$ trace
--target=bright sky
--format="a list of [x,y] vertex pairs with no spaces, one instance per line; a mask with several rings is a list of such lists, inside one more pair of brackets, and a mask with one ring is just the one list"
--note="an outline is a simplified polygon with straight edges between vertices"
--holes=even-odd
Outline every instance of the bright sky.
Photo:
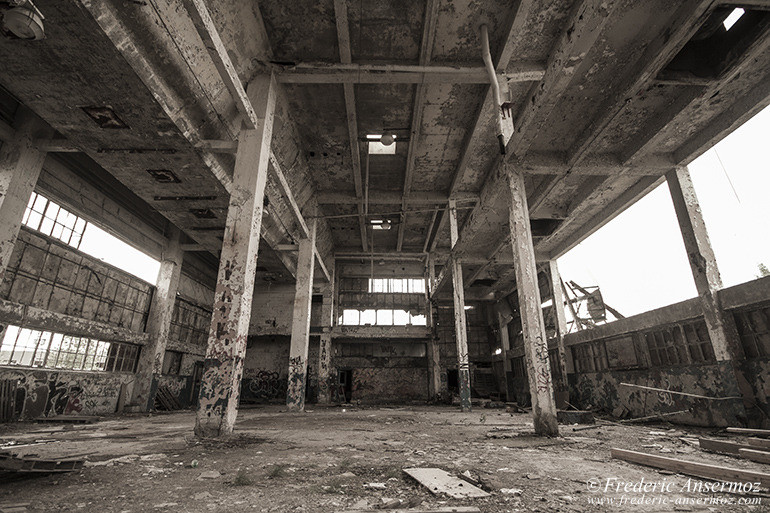
[[[667,184],[664,183],[558,260],[563,281],[573,280],[581,286],[599,285],[606,303],[627,316],[675,303],[695,296],[696,292]],[[758,274],[757,264],[764,263],[770,267],[770,210],[770,166],[768,159],[770,152],[770,108],[767,108],[693,162],[689,167],[725,287],[753,280]]]
[[88,222],[79,249],[114,266],[129,272],[155,286],[160,266],[160,262],[147,255],[92,224]]

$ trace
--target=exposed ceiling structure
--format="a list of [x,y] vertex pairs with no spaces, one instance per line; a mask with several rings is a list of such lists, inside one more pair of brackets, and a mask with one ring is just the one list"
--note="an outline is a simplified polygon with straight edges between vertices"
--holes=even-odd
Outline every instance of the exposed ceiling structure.
[[[536,254],[544,260],[562,255],[657,185],[668,170],[691,161],[770,102],[770,2],[571,0],[438,0],[324,1],[227,0],[207,3],[214,23],[243,85],[258,74],[273,72],[281,84],[274,135],[268,215],[264,221],[260,266],[271,279],[291,279],[297,256],[289,250],[302,232],[276,176],[283,173],[303,216],[323,218],[317,250],[328,267],[336,256],[422,258],[431,251],[441,264],[450,253],[464,262],[465,283],[475,298],[496,299],[514,286],[507,206],[508,194],[500,172],[504,164],[524,169]],[[213,151],[209,141],[235,141],[242,119],[187,11],[187,1],[35,0],[45,19],[46,38],[37,42],[1,38],[2,86],[46,121],[70,144],[82,151],[179,228],[202,250],[217,253],[225,220],[233,156]],[[496,107],[482,59],[481,25],[488,27],[492,59],[515,129],[501,157],[496,136]],[[451,251],[446,209],[449,198],[457,200],[461,230],[458,245]],[[394,135],[393,154],[368,153],[369,142],[383,135]],[[746,11],[728,31],[723,22],[738,4]],[[390,223],[390,230],[373,229],[373,224]]]

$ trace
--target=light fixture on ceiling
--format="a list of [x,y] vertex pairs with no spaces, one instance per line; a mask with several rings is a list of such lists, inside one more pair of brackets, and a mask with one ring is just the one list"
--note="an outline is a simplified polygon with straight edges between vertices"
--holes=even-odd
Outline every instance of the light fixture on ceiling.
[[744,8],[734,8],[731,12],[726,18],[723,22],[726,31],[729,31],[736,22],[742,17],[745,12]]
[[390,230],[392,225],[390,220],[386,219],[371,219],[369,222],[373,230]]
[[20,39],[29,40],[40,40],[44,38],[45,34],[43,24],[44,17],[40,11],[34,5],[30,0],[12,1],[9,3],[14,7],[5,12],[3,16],[3,29],[12,34]]
[[384,145],[385,146],[389,146],[395,142],[396,137],[397,136],[393,134],[389,134],[385,133],[380,139],[380,143]]

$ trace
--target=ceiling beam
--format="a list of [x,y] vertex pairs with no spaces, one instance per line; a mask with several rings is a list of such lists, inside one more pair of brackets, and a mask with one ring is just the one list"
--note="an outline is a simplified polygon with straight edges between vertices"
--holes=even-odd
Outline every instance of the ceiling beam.
[[751,118],[770,105],[770,74],[768,74],[753,88],[748,92],[740,97],[732,104],[710,121],[708,125],[681,145],[673,154],[673,160],[679,165],[686,165],[708,150]]
[[[683,88],[680,94],[672,104],[659,112],[648,121],[644,127],[621,152],[620,159],[625,163],[630,163],[649,151],[664,135],[662,131],[684,111],[694,105],[698,98],[710,98],[716,94],[722,86],[752,67],[758,58],[767,52],[770,45],[770,23],[766,23],[750,45],[746,48],[735,63],[708,86],[690,86]],[[724,101],[720,98],[719,103]]]
[[522,106],[515,119],[516,129],[507,144],[506,153],[520,157],[526,153],[537,135],[541,133],[547,122],[551,113],[561,99],[564,92],[578,73],[586,57],[600,35],[612,12],[619,2],[603,0],[585,0],[575,5],[558,41],[550,53],[544,76],[540,82],[533,87],[529,98]]
[[[396,251],[402,251],[406,220],[406,207],[412,184],[417,150],[421,135],[421,126],[426,95],[426,87],[420,82],[415,89],[407,157],[401,205],[402,211],[398,230]],[[435,34],[439,0],[427,0],[426,4],[419,60],[419,66],[427,66],[430,62],[432,50],[432,44]]]
[[[288,68],[275,66],[265,67],[265,72],[274,72],[278,82],[296,84],[333,84],[337,83],[360,84],[453,84],[489,84],[489,79],[486,69],[482,66],[431,66],[421,62],[419,65],[385,64],[367,64],[343,63],[339,64],[309,63],[298,64]],[[539,81],[545,72],[545,64],[539,63],[520,62],[508,67],[504,72],[498,68],[498,78],[502,83],[534,81]],[[431,30],[435,31],[435,22]]]
[[[361,241],[363,252],[368,250],[367,232],[363,201],[363,188],[361,168],[361,163],[354,88],[353,83],[344,83],[343,88],[351,153],[351,164],[356,196],[358,200],[357,208],[359,213],[358,220]],[[346,0],[334,0],[335,20],[341,64],[346,65],[351,64],[351,52],[347,6]]]
[[[451,198],[457,193],[470,159],[473,147],[478,144],[479,139],[484,135],[486,117],[490,115],[495,116],[499,107],[495,104],[495,94],[490,85],[486,91],[484,99],[478,110],[472,126],[466,140],[461,157],[452,179],[449,192]],[[504,44],[495,62],[495,67],[498,72],[506,69],[513,54],[513,50],[524,28],[526,21],[530,14],[536,7],[534,0],[520,0],[513,9]],[[440,234],[444,232],[447,221],[447,215],[440,213],[438,219],[438,226],[433,240],[430,246],[430,251],[434,251],[438,243]]]
[[539,190],[537,196],[533,198],[530,207],[533,210],[540,206],[556,187],[587,154],[595,142],[600,139],[604,131],[634,97],[653,80],[660,70],[673,58],[696,31],[709,12],[709,7],[713,4],[713,0],[688,0],[683,2],[665,28],[656,35],[648,45],[632,69],[624,75],[619,86],[611,89],[616,92],[609,95],[596,111],[597,115],[590,123],[568,150],[566,160],[568,169],[557,174]]
[[679,3],[680,7],[666,25],[649,43],[640,57],[617,86],[612,88],[615,94],[609,94],[599,108],[595,110],[598,114],[580,135],[567,152],[567,162],[571,167],[581,160],[588,152],[591,147],[600,137],[606,128],[635,96],[648,84],[653,80],[658,73],[680,50],[698,29],[707,16],[715,2],[711,0],[687,0]]
[[[449,198],[445,193],[421,191],[419,192],[411,192],[406,202],[407,205],[427,205],[444,204],[448,202]],[[357,204],[358,199],[354,194],[343,192],[323,191],[317,193],[317,200],[319,204]],[[396,191],[374,190],[370,190],[368,202],[371,205],[377,204],[388,205],[396,205],[401,204],[403,198],[402,194]],[[474,202],[478,200],[478,194],[472,193],[460,193],[455,199],[459,202]]]

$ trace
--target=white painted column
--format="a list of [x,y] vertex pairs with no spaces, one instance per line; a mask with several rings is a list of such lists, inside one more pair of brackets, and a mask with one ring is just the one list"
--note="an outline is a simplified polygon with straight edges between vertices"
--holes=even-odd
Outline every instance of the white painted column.
[[564,309],[565,301],[562,288],[561,279],[556,260],[549,260],[549,271],[550,285],[552,293],[552,301],[557,334],[558,351],[561,359],[560,364],[564,378],[564,384],[567,385],[566,377],[568,373],[574,372],[572,359],[569,355],[564,344],[564,337],[567,333],[567,327],[566,314]]
[[174,310],[184,254],[181,248],[181,231],[172,225],[170,236],[162,252],[161,263],[154,293],[147,320],[146,332],[148,336],[148,343],[141,348],[136,375],[132,404],[138,406],[141,411],[150,411],[153,407],[158,384],[158,380],[162,373],[162,367]]
[[440,354],[436,328],[433,317],[434,315],[433,303],[431,297],[433,284],[435,283],[435,264],[432,256],[428,255],[425,276],[426,323],[430,330],[430,337],[427,342],[426,349],[428,363],[429,393],[430,400],[437,400],[441,393],[441,375]]
[[332,377],[331,359],[332,351],[332,337],[331,332],[334,325],[334,300],[335,274],[336,270],[333,265],[331,272],[331,276],[323,291],[322,316],[322,330],[319,347],[318,380],[319,393],[318,398],[319,404],[331,404],[331,393],[333,384]]
[[498,326],[500,341],[501,353],[503,365],[503,382],[505,387],[504,392],[506,399],[509,402],[513,400],[509,393],[509,376],[512,371],[510,356],[510,343],[508,325],[504,316],[497,312]]
[[667,172],[666,177],[697,291],[701,301],[705,322],[717,362],[729,366],[735,381],[735,385],[744,398],[744,406],[747,410],[753,409],[754,393],[736,363],[745,356],[733,320],[729,313],[724,312],[719,301],[718,292],[723,286],[721,277],[689,171],[687,167],[680,167]]
[[267,177],[276,98],[276,82],[273,76],[259,76],[249,85],[248,94],[259,121],[257,129],[242,128],[238,138],[238,146],[215,295],[212,318],[195,428],[196,435],[207,437],[231,434],[236,419],[251,310],[263,211],[264,193]]
[[524,181],[521,172],[512,165],[503,163],[507,175],[510,192],[509,225],[512,241],[517,289],[524,341],[524,354],[527,367],[535,432],[540,435],[559,436],[553,385],[550,369],[547,340],[539,290],[535,257]]
[[[467,326],[465,310],[463,277],[461,263],[456,259],[451,257],[446,264],[451,266],[453,285],[453,297],[455,330],[457,349],[458,375],[458,382],[460,395],[461,411],[466,412],[471,412],[471,391],[467,336]],[[450,236],[451,245],[453,250],[459,238],[457,215],[456,200],[449,200]]]
[[309,237],[300,240],[299,245],[292,327],[288,375],[287,396],[287,406],[290,411],[304,411],[307,374],[307,360],[309,348],[309,339],[314,267],[315,260],[314,255],[317,222],[313,219],[310,229]]
[[10,260],[26,207],[42,169],[47,154],[38,150],[33,143],[34,138],[48,137],[51,133],[32,112],[21,105],[16,116],[14,126],[15,132],[10,140],[3,142],[0,148],[0,282]]

